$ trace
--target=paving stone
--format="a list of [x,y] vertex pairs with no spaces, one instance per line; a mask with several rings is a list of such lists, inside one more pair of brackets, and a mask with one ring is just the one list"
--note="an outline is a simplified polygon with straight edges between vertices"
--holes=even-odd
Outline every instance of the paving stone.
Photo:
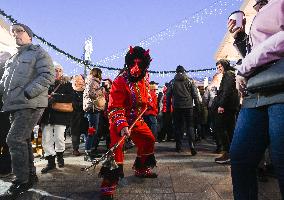
[[233,199],[232,185],[230,184],[219,184],[215,185],[211,185],[214,190],[218,195],[219,197],[220,195],[221,199],[227,199],[225,200]]
[[[231,178],[229,165],[220,165],[215,163],[213,159],[219,156],[212,153],[215,147],[210,141],[203,141],[197,145],[198,154],[195,156],[191,156],[190,150],[185,140],[184,145],[184,152],[180,153],[175,152],[175,143],[171,142],[156,143],[156,149],[157,167],[153,170],[158,173],[158,178],[154,179],[142,179],[134,176],[132,168],[136,155],[135,147],[126,151],[124,167],[125,177],[120,183],[115,194],[115,199],[126,200],[203,200],[218,200],[225,199],[229,200],[233,199]],[[81,167],[87,167],[92,163],[83,161],[83,156],[76,157],[71,154],[72,150],[70,138],[67,138],[65,157],[65,168],[58,168],[50,173],[45,174],[41,174],[40,170],[47,165],[47,161],[36,157],[35,162],[39,179],[39,183],[32,189],[22,195],[19,200],[32,200],[36,199],[45,200],[56,200],[60,199],[75,200],[98,200],[100,195],[99,191],[102,179],[98,177],[100,165],[95,170],[91,169],[88,171],[81,171]],[[281,199],[276,179],[270,178],[268,183],[259,183],[259,200],[272,200]],[[0,194],[4,193],[11,184],[12,176],[0,177]],[[99,152],[103,152],[104,144],[99,147]]]

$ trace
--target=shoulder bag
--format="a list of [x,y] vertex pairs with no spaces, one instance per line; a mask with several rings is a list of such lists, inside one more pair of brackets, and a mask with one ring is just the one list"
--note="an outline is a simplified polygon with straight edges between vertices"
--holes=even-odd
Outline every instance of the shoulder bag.
[[248,79],[247,85],[247,89],[248,91],[253,93],[260,92],[267,92],[280,91],[280,90],[284,91],[284,58],[281,59],[276,61],[271,64],[266,65],[268,66],[263,66],[260,71],[256,72],[253,76]]
[[[68,103],[58,102],[53,102],[51,106],[52,109],[59,112],[73,112],[73,107],[72,102]],[[54,90],[52,93],[56,93],[54,92],[57,91],[61,84],[59,84]]]

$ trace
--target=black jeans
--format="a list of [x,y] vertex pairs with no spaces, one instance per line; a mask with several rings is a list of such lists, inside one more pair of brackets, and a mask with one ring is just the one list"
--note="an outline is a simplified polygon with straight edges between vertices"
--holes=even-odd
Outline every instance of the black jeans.
[[176,142],[176,147],[177,149],[181,149],[182,147],[182,140],[184,132],[184,127],[185,129],[188,140],[190,148],[192,148],[194,147],[192,138],[194,134],[193,112],[193,109],[191,108],[174,108],[174,113],[173,111],[174,119],[174,123]]
[[236,111],[230,110],[224,111],[226,112],[219,114],[221,113],[218,113],[214,116],[216,116],[215,120],[217,139],[217,144],[219,144],[220,143],[223,149],[223,151],[229,152],[230,146],[232,139],[235,126],[236,118]]
[[173,139],[173,130],[172,113],[170,112],[163,112],[162,115],[162,127],[160,132],[158,136],[158,140],[162,140],[166,138],[164,137],[167,137],[167,140]]
[[1,162],[0,169],[0,174],[5,174],[11,172],[11,158],[8,146],[6,142],[6,138],[9,130],[10,128],[9,113],[0,112],[0,119],[1,123],[0,130],[0,164]]
[[80,139],[80,135],[86,133],[88,128],[84,127],[84,114],[83,110],[82,112],[74,111],[73,114],[71,122],[71,130],[72,142],[73,150],[77,150],[79,149]]

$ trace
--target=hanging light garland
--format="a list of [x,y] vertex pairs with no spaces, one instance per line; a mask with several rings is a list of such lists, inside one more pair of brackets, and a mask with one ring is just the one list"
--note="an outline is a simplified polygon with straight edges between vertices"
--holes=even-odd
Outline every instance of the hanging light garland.
[[[223,10],[226,10],[229,5],[234,6],[234,1],[237,2],[241,2],[241,0],[232,0],[228,2],[228,0],[218,0],[214,2],[207,8],[202,9],[194,13],[192,16],[185,18],[177,23],[168,27],[165,29],[147,38],[142,40],[135,45],[136,46],[140,46],[146,49],[147,48],[152,45],[173,37],[180,32],[187,31],[191,28],[192,28],[194,24],[203,24],[206,18],[207,18],[213,15],[219,15],[223,14]],[[108,65],[113,61],[120,58],[124,57],[128,51],[128,49],[124,49],[110,56],[104,58],[97,62],[96,64],[101,65]],[[173,73],[173,71],[164,71],[167,73]],[[158,71],[151,71],[151,73],[155,73]],[[202,70],[205,71],[209,69],[207,69]],[[231,2],[231,4],[228,3]]]
[[[173,37],[178,33],[184,31],[188,31],[195,24],[203,24],[205,19],[211,15],[215,15],[222,14],[225,9],[230,5],[234,6],[234,4],[229,4],[227,0],[219,0],[212,3],[209,7],[196,12],[190,17],[188,17],[169,27],[141,41],[136,45],[146,48],[152,45]],[[100,61],[95,64],[89,62],[82,59],[78,58],[59,48],[55,45],[47,41],[42,37],[34,33],[34,37],[46,46],[47,50],[55,50],[57,55],[65,56],[66,60],[70,61],[77,66],[73,71],[72,74],[78,73],[78,67],[83,68],[83,66],[87,66],[90,69],[96,67],[103,69],[104,74],[114,77],[118,74],[121,68],[108,67],[104,66],[117,59],[124,57],[129,49],[125,49],[119,52],[100,60]],[[210,73],[217,68],[206,68],[204,69],[193,70],[185,71],[189,74],[203,74]],[[169,75],[175,73],[175,71],[157,71],[149,70],[149,73],[154,74],[158,77],[164,77]],[[6,18],[11,24],[17,23],[17,20],[10,15],[6,14],[1,8],[0,10],[0,14]],[[232,0],[231,1],[239,2],[242,0]],[[116,72],[109,72],[114,71]]]

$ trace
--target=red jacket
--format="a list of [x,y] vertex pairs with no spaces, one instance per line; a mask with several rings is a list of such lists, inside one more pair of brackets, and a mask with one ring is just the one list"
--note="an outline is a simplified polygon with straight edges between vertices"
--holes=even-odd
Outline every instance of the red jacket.
[[[115,127],[117,132],[120,132],[122,128],[126,127],[131,125],[140,113],[147,107],[152,105],[152,101],[149,92],[149,82],[147,76],[143,79],[137,82],[129,82],[125,72],[117,77],[113,82],[110,93],[109,98],[108,110],[108,114],[110,125],[110,127]],[[144,119],[139,119],[142,120]]]
[[156,91],[154,90],[150,90],[150,93],[152,102],[150,106],[148,108],[144,115],[152,115],[157,116],[158,114],[158,107],[157,98]]
[[[168,87],[164,86],[163,91],[163,98],[162,102],[163,104],[162,108],[162,112],[167,112],[167,88]],[[173,108],[171,103],[171,111],[169,112],[173,112]]]

